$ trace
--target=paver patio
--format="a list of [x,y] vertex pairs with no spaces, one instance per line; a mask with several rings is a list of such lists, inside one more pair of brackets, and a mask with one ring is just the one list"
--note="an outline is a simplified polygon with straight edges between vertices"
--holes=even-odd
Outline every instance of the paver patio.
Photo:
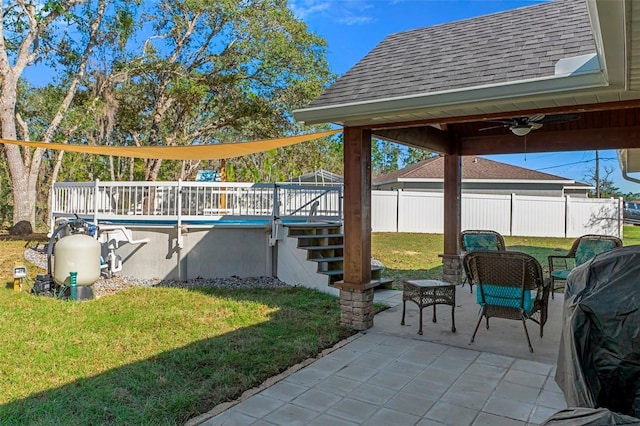
[[478,307],[468,287],[458,287],[456,302],[456,333],[451,332],[449,307],[438,305],[438,323],[431,323],[431,308],[426,308],[422,337],[417,334],[418,309],[414,304],[407,304],[406,326],[400,326],[402,304],[400,291],[376,291],[375,301],[389,304],[390,308],[376,315],[373,328],[359,334],[334,351],[235,404],[229,404],[191,421],[190,425],[411,425],[536,425],[566,406],[563,394],[556,384],[554,378],[562,309],[562,296],[550,302],[549,320],[542,340],[538,336],[536,323],[528,324],[535,353],[528,351],[521,322],[491,319],[489,331],[482,325],[474,343],[468,343],[477,319]]

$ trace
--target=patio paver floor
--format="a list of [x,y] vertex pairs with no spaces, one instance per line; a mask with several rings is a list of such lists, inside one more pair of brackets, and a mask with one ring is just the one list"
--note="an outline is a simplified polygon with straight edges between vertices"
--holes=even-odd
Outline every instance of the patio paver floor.
[[[199,426],[236,425],[452,425],[538,425],[559,410],[566,407],[563,394],[554,381],[555,367],[550,360],[554,350],[541,345],[554,345],[557,353],[558,323],[545,328],[545,338],[531,341],[540,354],[529,354],[521,327],[507,330],[505,339],[515,339],[516,352],[522,350],[522,357],[503,353],[505,342],[496,342],[495,352],[487,350],[489,336],[479,333],[476,341],[484,341],[483,345],[469,345],[466,334],[471,334],[474,323],[468,312],[458,316],[458,310],[475,311],[473,295],[460,295],[456,310],[457,337],[451,333],[451,341],[446,340],[448,312],[440,311],[437,323],[425,322],[423,336],[414,335],[415,322],[407,321],[410,327],[400,327],[401,291],[386,290],[375,294],[375,301],[387,303],[391,308],[377,315],[373,327],[327,355],[239,403],[200,422]],[[490,328],[505,334],[503,322],[493,321]],[[549,309],[561,309],[560,301]],[[558,312],[550,321],[558,321]]]

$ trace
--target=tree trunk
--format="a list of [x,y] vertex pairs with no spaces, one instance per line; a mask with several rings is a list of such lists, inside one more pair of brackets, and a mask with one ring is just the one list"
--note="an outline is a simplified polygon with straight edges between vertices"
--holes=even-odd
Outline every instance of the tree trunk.
[[[24,163],[23,160],[23,153],[20,147],[16,145],[5,145],[5,154],[7,159],[12,185],[12,193],[14,202],[13,213],[13,224],[22,221],[28,221],[33,227],[35,223],[35,191],[30,191],[29,181],[30,182],[29,170],[30,154],[27,148],[24,152]],[[3,75],[2,94],[0,98],[0,123],[2,131],[2,138],[12,140],[17,139],[16,119],[14,110],[17,100],[17,85],[15,76],[11,71]]]
[[148,162],[147,165],[145,173],[145,180],[148,181],[156,181],[159,174],[160,168],[162,163],[162,159],[153,159]]

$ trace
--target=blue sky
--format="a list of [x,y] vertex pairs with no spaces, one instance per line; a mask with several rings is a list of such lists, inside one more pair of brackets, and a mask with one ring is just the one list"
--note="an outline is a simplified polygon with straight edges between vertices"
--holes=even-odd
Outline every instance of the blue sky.
[[[328,60],[333,72],[341,76],[352,67],[389,34],[493,13],[541,3],[536,0],[508,0],[504,1],[480,0],[290,0],[290,5],[296,16],[306,22],[310,30],[327,40],[328,44]],[[489,156],[487,158],[583,182],[595,171],[595,151],[581,151],[568,153],[515,154],[511,155]],[[614,150],[599,151],[601,176],[605,176],[605,167],[615,170],[609,177],[619,189],[625,192],[640,192],[640,185],[626,181],[622,178],[616,154]]]

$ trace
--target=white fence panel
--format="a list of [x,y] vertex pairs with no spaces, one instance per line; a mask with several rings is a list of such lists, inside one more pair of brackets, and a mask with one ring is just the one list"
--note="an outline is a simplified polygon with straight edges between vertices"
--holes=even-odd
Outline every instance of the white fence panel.
[[[622,199],[596,199],[584,198],[483,194],[462,194],[462,229],[485,229],[494,230],[504,235],[546,237],[574,238],[589,233],[610,235],[622,237]],[[398,232],[443,233],[443,193],[417,191],[372,191],[372,232]]]
[[476,229],[493,230],[504,235],[509,235],[511,231],[511,195],[480,194],[462,194],[462,209],[461,230]]
[[371,214],[372,228],[372,232],[397,232],[398,230],[397,224],[398,224],[398,191],[372,191],[372,198],[371,200],[372,210]]
[[512,235],[523,236],[556,237],[565,237],[565,197],[543,197],[525,196],[513,195],[513,202]]
[[443,220],[444,211],[443,194],[437,193],[410,191],[399,191],[398,204],[398,232],[437,233],[443,233]]
[[623,221],[622,212],[622,200],[618,199],[590,199],[568,198],[567,213],[567,237],[575,238],[585,234],[603,234],[622,238],[622,225]]

